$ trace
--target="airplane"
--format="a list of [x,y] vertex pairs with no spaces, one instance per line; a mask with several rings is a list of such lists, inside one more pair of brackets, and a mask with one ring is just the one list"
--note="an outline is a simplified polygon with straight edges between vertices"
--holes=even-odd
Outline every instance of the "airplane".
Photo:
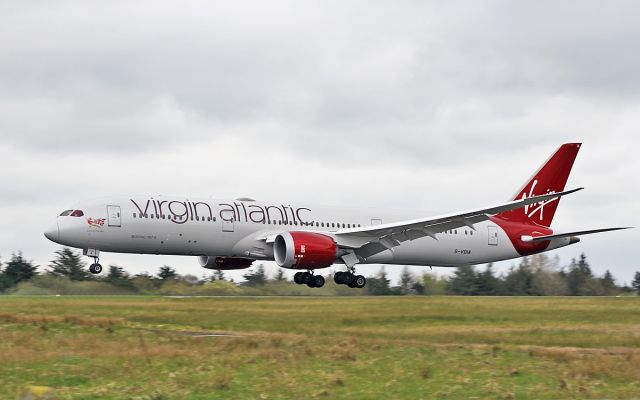
[[350,209],[284,202],[261,202],[248,198],[231,200],[152,196],[137,196],[122,198],[106,198],[88,201],[62,212],[44,234],[50,241],[84,250],[83,254],[94,259],[88,270],[97,275],[103,270],[98,260],[101,252],[196,256],[201,267],[209,269],[232,270],[248,268],[256,260],[273,261],[280,267],[295,270],[294,282],[312,287],[323,287],[325,278],[314,271],[337,264],[345,269],[334,274],[335,283],[362,289],[366,284],[365,277],[356,273],[356,265],[372,263],[450,267],[487,263],[540,253],[577,243],[582,235],[625,229],[630,227],[605,228],[570,232],[556,232],[550,227],[561,197],[582,189],[564,190],[569,174],[582,143],[566,143],[559,148],[509,201],[491,206],[434,216],[416,218],[416,213],[404,210],[386,211],[355,207]]

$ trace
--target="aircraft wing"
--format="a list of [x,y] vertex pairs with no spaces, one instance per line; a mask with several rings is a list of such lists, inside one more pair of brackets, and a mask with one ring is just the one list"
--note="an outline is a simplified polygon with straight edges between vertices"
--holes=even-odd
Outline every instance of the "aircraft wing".
[[577,189],[537,196],[516,200],[493,206],[438,216],[348,229],[342,229],[332,234],[339,246],[344,249],[352,249],[356,256],[360,258],[365,258],[400,245],[402,242],[428,236],[436,240],[436,234],[466,226],[474,230],[474,224],[490,219],[491,215],[537,203],[543,203],[554,199],[584,189],[579,187]]
[[618,230],[629,229],[632,227],[615,227],[613,228],[606,228],[590,230],[572,232],[532,237],[533,236],[522,236],[522,241],[527,242],[544,241],[559,238],[575,237],[577,236]]

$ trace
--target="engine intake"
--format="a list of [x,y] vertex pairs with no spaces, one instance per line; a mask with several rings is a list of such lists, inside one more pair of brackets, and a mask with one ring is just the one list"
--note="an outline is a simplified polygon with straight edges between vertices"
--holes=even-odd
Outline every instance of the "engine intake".
[[198,256],[198,261],[201,267],[208,269],[230,270],[234,270],[247,268],[251,266],[253,259],[216,256]]
[[273,247],[275,261],[280,267],[294,269],[312,269],[329,267],[333,264],[337,256],[337,245],[333,238],[322,234],[299,231],[285,232],[276,236]]

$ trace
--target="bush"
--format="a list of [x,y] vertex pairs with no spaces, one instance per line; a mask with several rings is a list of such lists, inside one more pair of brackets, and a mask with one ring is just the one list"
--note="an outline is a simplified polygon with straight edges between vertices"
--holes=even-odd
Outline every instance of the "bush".
[[13,294],[18,295],[54,295],[58,294],[63,295],[118,295],[135,294],[135,290],[114,286],[106,282],[96,281],[73,281],[66,277],[47,274],[37,276],[26,282],[22,282],[18,284]]

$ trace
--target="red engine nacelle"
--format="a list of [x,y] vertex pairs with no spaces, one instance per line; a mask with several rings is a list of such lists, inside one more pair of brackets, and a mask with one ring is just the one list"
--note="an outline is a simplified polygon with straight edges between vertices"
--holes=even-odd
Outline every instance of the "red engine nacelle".
[[198,261],[201,267],[208,269],[230,270],[234,270],[247,268],[251,266],[253,259],[241,258],[228,257],[216,256],[198,256]]
[[333,238],[322,234],[299,231],[280,233],[276,238],[273,246],[275,262],[281,267],[295,269],[312,269],[329,267],[336,260],[337,254],[337,245]]

